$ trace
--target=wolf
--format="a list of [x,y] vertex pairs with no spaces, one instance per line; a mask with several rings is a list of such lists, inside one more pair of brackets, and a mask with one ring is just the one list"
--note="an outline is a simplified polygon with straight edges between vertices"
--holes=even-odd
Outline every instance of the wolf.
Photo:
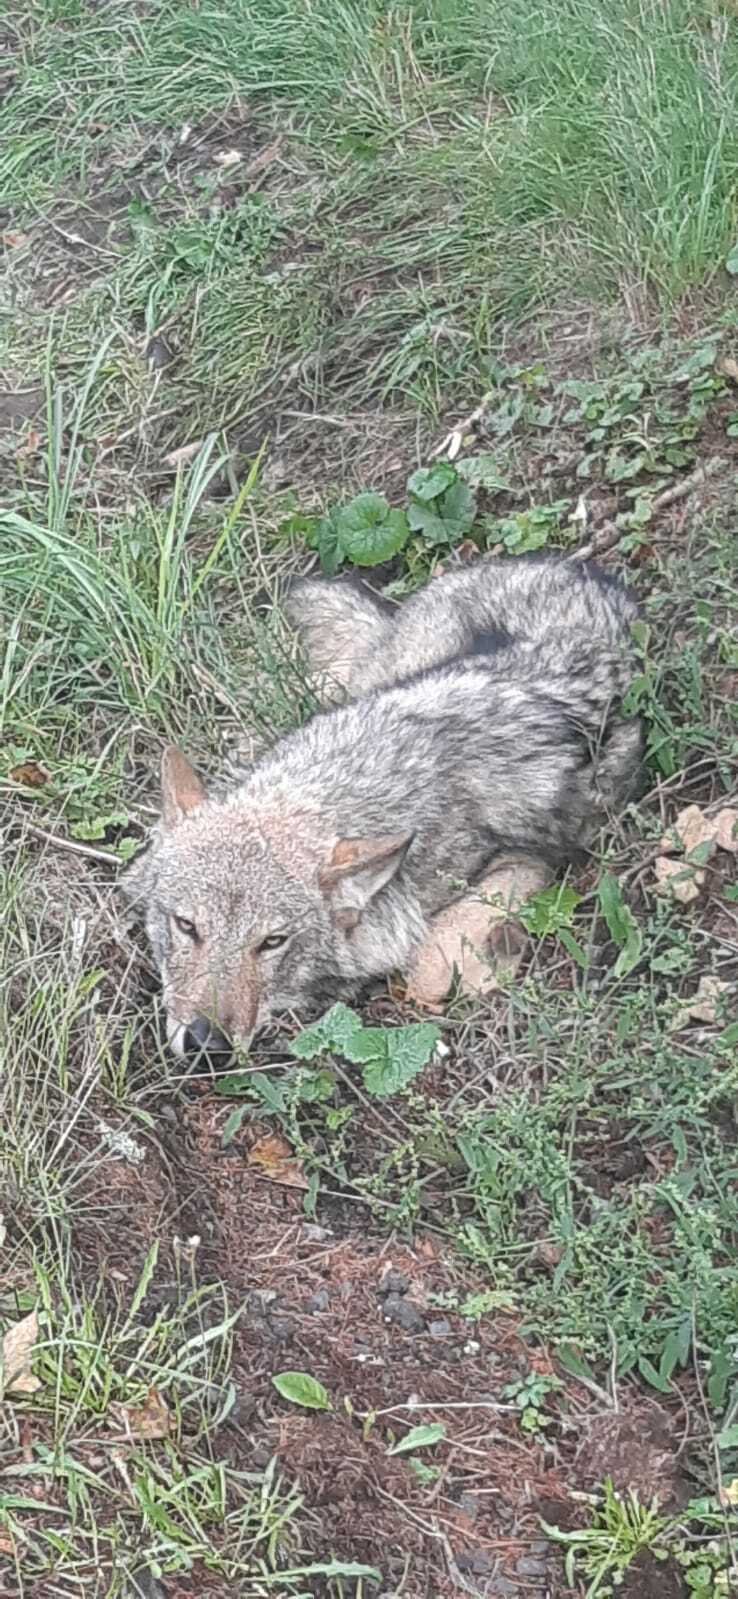
[[226,792],[211,794],[180,750],[165,750],[161,773],[161,818],[149,847],[128,870],[126,892],[144,905],[149,940],[162,977],[169,1043],[176,1054],[224,1054],[283,1012],[301,1015],[358,991],[394,971],[411,972],[443,918],[503,862],[534,863],[551,872],[581,857],[609,812],[632,797],[640,764],[641,729],[622,707],[633,670],[631,629],[638,607],[625,585],[595,567],[561,557],[482,558],[476,564],[440,576],[396,606],[356,581],[303,578],[288,587],[282,605],[324,702],[312,719],[234,777]]

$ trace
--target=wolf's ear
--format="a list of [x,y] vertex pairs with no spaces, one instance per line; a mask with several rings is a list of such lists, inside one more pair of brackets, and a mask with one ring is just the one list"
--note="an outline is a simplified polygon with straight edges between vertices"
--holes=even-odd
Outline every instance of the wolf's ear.
[[161,788],[162,820],[165,828],[170,829],[175,827],[207,799],[206,789],[185,756],[173,745],[164,750],[161,765]]
[[347,929],[355,925],[367,904],[391,879],[400,867],[414,835],[410,833],[366,839],[343,838],[336,843],[328,860],[319,872],[319,886],[325,898],[329,899],[339,925]]

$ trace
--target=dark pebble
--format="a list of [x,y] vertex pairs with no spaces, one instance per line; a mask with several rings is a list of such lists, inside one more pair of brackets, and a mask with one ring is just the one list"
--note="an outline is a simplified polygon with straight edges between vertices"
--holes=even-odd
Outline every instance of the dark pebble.
[[531,1555],[522,1557],[517,1561],[515,1569],[518,1576],[527,1578],[531,1577],[536,1578],[546,1577],[549,1567],[548,1560],[540,1557]]
[[380,1298],[389,1295],[406,1295],[411,1287],[408,1279],[398,1271],[390,1269],[383,1277],[377,1291]]
[[325,1288],[321,1288],[308,1299],[305,1307],[308,1312],[315,1313],[322,1312],[328,1309],[330,1302],[330,1292]]
[[412,1301],[398,1294],[388,1294],[383,1307],[385,1319],[399,1326],[409,1333],[419,1333],[425,1330],[425,1320],[421,1311]]

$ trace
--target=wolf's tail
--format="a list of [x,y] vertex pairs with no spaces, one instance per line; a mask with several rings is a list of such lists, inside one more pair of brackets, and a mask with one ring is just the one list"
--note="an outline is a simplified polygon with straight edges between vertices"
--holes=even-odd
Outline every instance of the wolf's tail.
[[395,614],[395,607],[375,594],[358,579],[304,578],[291,583],[283,597],[282,606],[287,619],[296,632],[313,674],[324,682],[330,694],[330,684],[348,692],[355,667],[360,658],[381,649]]

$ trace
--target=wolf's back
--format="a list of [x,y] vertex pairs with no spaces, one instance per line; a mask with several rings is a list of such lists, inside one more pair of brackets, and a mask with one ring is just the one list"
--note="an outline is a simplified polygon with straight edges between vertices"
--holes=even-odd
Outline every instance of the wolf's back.
[[542,681],[571,673],[573,686],[587,678],[600,703],[620,690],[629,655],[629,629],[638,612],[635,602],[625,586],[595,567],[565,559],[542,556],[507,559],[488,557],[461,570],[438,577],[398,606],[390,606],[361,583],[308,579],[296,584],[286,598],[287,615],[299,631],[314,669],[330,673],[352,697],[394,684],[457,658],[487,654],[500,674],[520,670],[527,679],[538,670]]

